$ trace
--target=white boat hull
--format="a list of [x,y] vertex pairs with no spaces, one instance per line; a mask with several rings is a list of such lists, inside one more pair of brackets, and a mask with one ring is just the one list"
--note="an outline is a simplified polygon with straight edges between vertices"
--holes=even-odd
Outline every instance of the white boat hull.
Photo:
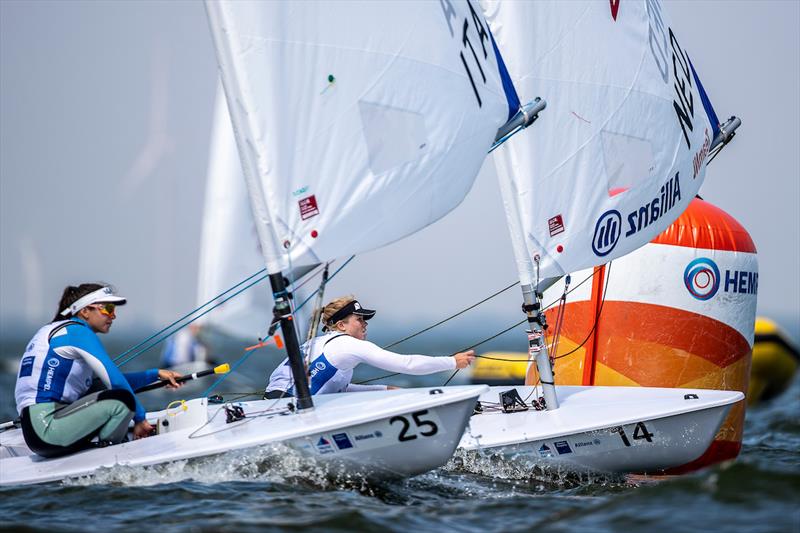
[[[20,429],[0,433],[0,486],[48,482],[89,475],[101,468],[112,468],[119,465],[138,467],[208,456],[278,443],[284,443],[328,465],[331,472],[355,473],[370,478],[404,477],[416,475],[444,465],[452,455],[468,422],[478,396],[489,388],[485,386],[410,389],[325,395],[316,397],[314,411],[293,415],[286,407],[293,399],[265,400],[238,403],[247,415],[241,420],[227,424],[223,406],[208,406],[208,420],[187,428],[113,446],[92,449],[60,458],[45,459],[33,454],[25,445]],[[153,422],[166,414],[161,412],[147,414]]]
[[[732,405],[744,399],[744,395],[737,391],[627,387],[597,387],[557,386],[560,409],[549,411],[529,411],[509,413],[488,410],[471,418],[470,426],[458,447],[464,450],[483,450],[515,460],[524,460],[540,466],[564,466],[574,469],[616,473],[660,472],[686,464],[700,457],[707,449]],[[487,406],[498,403],[499,393],[515,387],[495,387],[481,396],[480,401]],[[532,392],[532,387],[516,387],[523,399]]]

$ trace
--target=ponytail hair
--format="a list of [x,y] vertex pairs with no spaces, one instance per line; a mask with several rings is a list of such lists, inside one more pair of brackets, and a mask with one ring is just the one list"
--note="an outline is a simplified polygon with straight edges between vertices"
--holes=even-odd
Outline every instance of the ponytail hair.
[[334,314],[351,302],[355,300],[355,295],[347,295],[333,300],[323,307],[322,314],[323,331],[333,331],[335,324],[329,323]]
[[90,293],[101,289],[107,285],[95,283],[85,283],[78,286],[68,286],[64,289],[52,322],[68,319],[73,317],[73,313],[70,313],[65,316],[60,313],[82,297]]

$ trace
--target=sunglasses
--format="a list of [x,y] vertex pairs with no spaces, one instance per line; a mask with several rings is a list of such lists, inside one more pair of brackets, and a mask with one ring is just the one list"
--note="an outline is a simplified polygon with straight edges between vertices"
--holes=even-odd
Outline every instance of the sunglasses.
[[112,303],[100,303],[102,304],[97,304],[93,307],[96,309],[102,314],[108,316],[114,315],[115,312],[116,304]]

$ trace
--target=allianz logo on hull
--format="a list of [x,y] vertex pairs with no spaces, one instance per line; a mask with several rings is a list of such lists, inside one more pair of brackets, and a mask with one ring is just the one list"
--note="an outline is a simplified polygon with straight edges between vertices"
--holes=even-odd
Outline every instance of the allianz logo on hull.
[[687,266],[684,273],[684,283],[689,293],[695,298],[702,301],[708,300],[717,294],[721,286],[724,293],[749,294],[756,295],[758,287],[758,273],[750,271],[725,270],[725,278],[723,286],[719,268],[711,258],[699,258],[690,262]]
[[[654,223],[679,203],[681,199],[679,172],[660,187],[659,195],[646,204],[631,211],[626,215],[627,227],[624,237],[631,237],[643,229]],[[623,226],[621,212],[611,209],[601,215],[596,224],[592,244],[592,250],[598,256],[603,257],[612,252],[620,239]]]

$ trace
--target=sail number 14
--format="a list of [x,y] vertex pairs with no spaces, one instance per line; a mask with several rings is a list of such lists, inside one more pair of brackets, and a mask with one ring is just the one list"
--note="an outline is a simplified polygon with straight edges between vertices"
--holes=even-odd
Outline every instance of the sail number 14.
[[424,437],[429,437],[438,433],[438,426],[431,420],[426,420],[422,417],[428,414],[428,410],[421,410],[411,414],[411,418],[413,422],[414,428],[412,428],[412,422],[405,416],[394,416],[389,421],[390,425],[394,425],[396,422],[400,423],[401,427],[398,437],[399,441],[403,442],[418,439],[417,433]]
[[[649,432],[643,422],[638,422],[634,429],[633,436],[633,440],[645,440],[652,443],[652,439],[654,434]],[[622,426],[618,426],[612,429],[612,432],[618,433],[623,442],[626,447],[630,447],[632,445],[623,427]]]

